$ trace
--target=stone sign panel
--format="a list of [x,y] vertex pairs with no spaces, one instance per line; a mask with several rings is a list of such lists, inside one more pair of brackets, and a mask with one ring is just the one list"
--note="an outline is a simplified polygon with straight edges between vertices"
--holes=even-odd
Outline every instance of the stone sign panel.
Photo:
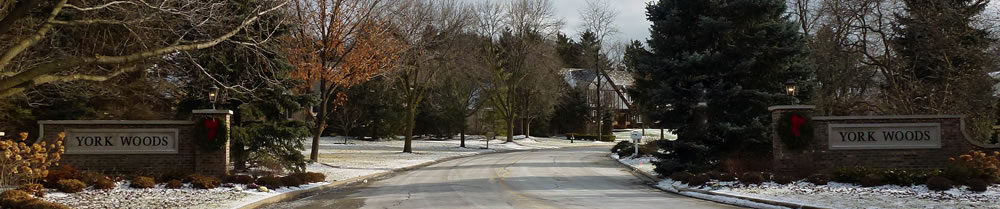
[[166,128],[164,129],[65,129],[66,136],[64,141],[65,151],[66,154],[174,154],[178,153],[178,141],[179,129],[173,128]]
[[867,124],[829,124],[827,137],[829,141],[829,150],[860,150],[883,149],[936,149],[941,148],[942,139],[941,125],[938,123],[871,123]]

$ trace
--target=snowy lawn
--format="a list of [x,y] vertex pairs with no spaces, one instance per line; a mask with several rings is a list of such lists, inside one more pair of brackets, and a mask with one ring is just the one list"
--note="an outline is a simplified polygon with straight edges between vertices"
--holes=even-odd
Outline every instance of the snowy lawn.
[[[459,147],[460,142],[457,138],[452,140],[414,140],[412,145],[413,153],[402,153],[403,140],[367,141],[348,139],[348,143],[344,145],[344,137],[321,137],[319,162],[307,165],[307,171],[323,173],[327,176],[327,182],[308,184],[296,187],[271,188],[269,192],[259,192],[253,189],[242,188],[246,185],[237,185],[233,188],[222,187],[208,190],[196,189],[189,184],[180,189],[166,189],[162,183],[151,189],[137,189],[128,187],[128,181],[118,182],[118,187],[111,190],[102,190],[88,189],[78,193],[64,193],[52,191],[42,199],[68,205],[72,208],[236,208],[283,193],[312,188],[357,177],[386,172],[455,156],[467,156],[498,151],[540,149],[578,146],[611,145],[580,141],[575,143],[559,138],[526,138],[522,136],[515,137],[515,143],[504,143],[502,136],[489,142],[489,149],[484,149],[487,145],[484,136],[467,136],[465,148]],[[307,156],[311,147],[307,146],[303,153]],[[306,144],[311,144],[307,139]]]
[[[815,185],[811,183],[799,181],[788,185],[784,185],[768,182],[761,185],[743,185],[736,182],[719,182],[714,180],[708,184],[713,186],[690,187],[686,184],[667,178],[658,183],[657,187],[689,196],[729,203],[742,206],[758,208],[774,208],[778,206],[754,203],[739,199],[693,192],[679,192],[678,189],[695,189],[730,195],[821,207],[834,208],[995,208],[1000,209],[1000,186],[996,185],[989,187],[987,191],[980,193],[970,191],[964,186],[941,192],[927,190],[926,185],[909,186],[905,187],[892,185],[873,187],[862,187],[858,185],[831,182],[827,185]],[[611,157],[645,172],[656,175],[650,162],[656,159],[650,157],[634,159],[624,157],[620,159],[613,153]]]

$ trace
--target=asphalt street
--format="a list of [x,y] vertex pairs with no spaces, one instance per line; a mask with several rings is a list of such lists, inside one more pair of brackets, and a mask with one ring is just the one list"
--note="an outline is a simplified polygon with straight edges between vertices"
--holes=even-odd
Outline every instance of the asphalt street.
[[267,208],[335,208],[339,209],[376,208],[380,209],[403,208],[465,209],[472,208],[667,208],[735,208],[728,205],[667,193],[653,188],[608,157],[608,147],[594,147],[528,151],[481,155],[447,161],[419,169],[400,173],[392,177],[354,188],[325,191],[299,200],[271,205]]

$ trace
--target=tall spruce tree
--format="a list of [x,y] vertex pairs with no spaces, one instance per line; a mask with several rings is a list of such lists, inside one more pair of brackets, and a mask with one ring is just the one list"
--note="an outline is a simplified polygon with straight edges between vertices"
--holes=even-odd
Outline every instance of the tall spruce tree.
[[661,140],[660,147],[669,151],[659,156],[656,171],[668,174],[675,171],[712,169],[721,158],[734,155],[753,154],[770,155],[769,118],[768,106],[794,103],[796,99],[785,94],[783,88],[786,80],[795,80],[801,84],[806,84],[812,74],[800,61],[803,54],[803,37],[796,29],[796,24],[785,16],[785,2],[778,0],[723,0],[711,1],[661,0],[647,7],[647,17],[653,24],[651,28],[652,37],[647,42],[651,50],[643,52],[632,51],[632,62],[636,71],[636,87],[633,92],[640,104],[661,109],[651,121],[658,120],[677,130],[678,141]]
[[993,42],[988,31],[974,26],[973,22],[975,18],[983,13],[990,1],[968,0],[904,0],[906,13],[896,14],[898,25],[895,29],[896,36],[893,40],[893,46],[897,53],[900,63],[891,71],[885,74],[888,99],[892,113],[901,114],[964,114],[969,116],[971,132],[976,139],[984,140],[989,138],[995,115],[981,113],[994,112],[996,100],[993,96],[993,86],[997,81],[988,75],[995,70],[995,58],[989,56],[988,51]]

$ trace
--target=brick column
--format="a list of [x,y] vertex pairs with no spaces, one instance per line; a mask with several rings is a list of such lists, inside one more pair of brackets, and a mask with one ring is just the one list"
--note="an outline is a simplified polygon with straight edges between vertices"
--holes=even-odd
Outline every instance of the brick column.
[[787,175],[793,175],[800,173],[800,169],[804,169],[801,164],[809,164],[812,160],[812,149],[807,148],[806,150],[796,151],[788,150],[781,140],[777,131],[778,123],[782,114],[786,112],[801,112],[810,115],[816,107],[812,105],[783,105],[781,106],[772,106],[768,108],[771,112],[771,125],[770,127],[772,131],[772,151],[773,155],[772,164],[775,173]]
[[[216,117],[220,119],[222,125],[224,125],[227,132],[225,145],[219,150],[215,151],[206,151],[199,147],[195,148],[194,172],[202,175],[221,176],[229,175],[231,134],[231,123],[233,112],[234,111],[228,110],[202,109],[200,110],[193,110],[192,115],[195,120],[206,116],[211,117]],[[196,121],[196,125],[203,125],[202,121]]]

